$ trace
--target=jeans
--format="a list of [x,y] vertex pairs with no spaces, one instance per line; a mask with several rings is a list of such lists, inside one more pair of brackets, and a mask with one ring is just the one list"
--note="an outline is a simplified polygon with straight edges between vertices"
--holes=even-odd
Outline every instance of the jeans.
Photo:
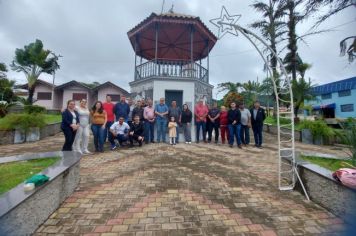
[[212,123],[210,121],[208,128],[208,141],[209,143],[212,139],[212,133],[214,129],[215,138],[215,142],[218,142],[219,134],[219,125],[220,127],[219,123],[214,123],[216,122]]
[[123,144],[121,143],[128,141],[129,139],[129,138],[127,134],[119,134],[115,137],[114,138],[115,140],[116,138],[121,146]]
[[104,143],[106,142],[106,138],[108,138],[108,140],[112,146],[115,145],[112,133],[111,134],[110,129],[111,125],[115,122],[111,121],[107,121],[104,135]]
[[167,120],[165,119],[158,119],[157,122],[157,142],[160,142],[162,136],[162,141],[165,142],[166,142],[166,136],[167,124]]
[[154,140],[154,127],[155,123],[154,122],[150,122],[146,120],[144,123],[144,133],[145,141],[148,142],[153,142]]
[[242,143],[248,145],[250,142],[250,138],[249,129],[248,125],[241,125],[241,130],[240,134],[241,140]]
[[72,128],[66,128],[61,130],[63,131],[65,137],[65,141],[63,146],[62,151],[72,151],[72,147],[75,139],[76,133]]
[[94,137],[94,141],[95,151],[97,151],[102,152],[103,150],[104,140],[105,136],[105,128],[102,128],[102,125],[98,124],[92,124],[91,127],[92,132]]
[[241,145],[241,141],[240,134],[241,125],[239,124],[234,125],[230,124],[228,125],[229,131],[229,144],[232,145],[233,145],[234,141],[234,137],[236,137],[237,143],[239,145]]
[[175,139],[176,143],[179,143],[179,125],[177,125],[176,130],[176,138]]
[[191,142],[191,123],[183,123],[182,126],[183,126],[185,141],[187,142]]
[[257,146],[261,146],[262,144],[262,138],[263,124],[256,124],[252,126],[253,131],[254,135],[255,145]]
[[206,140],[206,122],[202,121],[197,121],[196,124],[196,141],[199,142],[200,130],[201,129],[202,129],[203,139],[205,142]]

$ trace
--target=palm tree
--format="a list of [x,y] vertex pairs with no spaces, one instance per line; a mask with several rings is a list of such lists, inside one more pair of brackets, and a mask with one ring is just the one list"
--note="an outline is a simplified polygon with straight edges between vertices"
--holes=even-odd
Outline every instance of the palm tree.
[[249,80],[242,85],[243,90],[242,93],[241,93],[244,98],[245,104],[249,106],[250,104],[251,106],[253,102],[257,100],[258,95],[261,91],[261,84],[258,82]]
[[269,117],[269,108],[270,104],[269,102],[274,100],[275,97],[273,96],[274,94],[274,87],[272,82],[272,78],[268,77],[266,77],[262,82],[261,87],[261,91],[260,91],[262,95],[264,95],[267,99],[266,104],[267,102],[267,114]]
[[305,79],[305,72],[312,67],[311,66],[311,65],[307,63],[301,63],[300,65],[299,63],[297,70],[300,76],[299,79],[293,80],[292,81],[292,85],[294,105],[294,112],[295,118],[298,118],[298,112],[300,107],[304,101],[306,98],[306,100],[310,100],[314,97],[311,92],[312,85],[310,79],[307,82]]
[[33,97],[37,80],[42,73],[45,73],[53,75],[57,69],[61,68],[58,63],[58,56],[49,50],[43,49],[43,45],[42,41],[37,39],[34,43],[24,46],[24,49],[16,49],[15,53],[15,57],[10,67],[15,71],[24,73],[26,77],[28,86],[28,100],[29,104],[33,104]]
[[[285,14],[285,9],[286,7],[281,0],[269,0],[267,4],[261,1],[257,1],[251,5],[256,11],[262,13],[263,19],[255,22],[250,26],[259,30],[264,38],[269,41],[271,49],[277,54],[277,45],[282,36],[286,33],[285,28],[285,24],[283,21],[283,17]],[[277,68],[277,58],[271,53],[271,65],[273,72],[273,77],[276,78],[278,77]]]
[[227,93],[232,92],[237,92],[237,93],[239,92],[239,88],[243,87],[242,86],[242,84],[238,82],[237,83],[229,82],[226,82],[218,84],[218,87],[216,87],[220,90],[217,92],[227,91]]

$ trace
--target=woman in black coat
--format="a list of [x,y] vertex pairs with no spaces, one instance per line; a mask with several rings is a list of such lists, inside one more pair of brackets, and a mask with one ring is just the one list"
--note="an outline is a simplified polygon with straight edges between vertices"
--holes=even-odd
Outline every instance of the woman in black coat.
[[72,147],[75,138],[76,132],[79,126],[79,115],[77,111],[75,111],[75,104],[74,100],[69,100],[67,103],[67,107],[62,113],[62,119],[61,128],[63,132],[65,137],[65,141],[63,146],[62,151],[72,151]]
[[186,143],[189,144],[191,143],[191,127],[192,117],[192,113],[189,109],[188,105],[186,104],[183,105],[183,110],[181,116],[181,122],[183,127],[185,140]]

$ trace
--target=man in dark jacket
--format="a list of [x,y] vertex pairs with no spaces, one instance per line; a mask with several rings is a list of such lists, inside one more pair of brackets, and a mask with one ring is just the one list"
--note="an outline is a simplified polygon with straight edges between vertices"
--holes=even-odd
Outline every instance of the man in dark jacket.
[[130,146],[133,146],[133,141],[136,140],[139,144],[139,146],[142,146],[142,143],[144,139],[144,127],[142,122],[140,122],[140,117],[137,115],[135,115],[133,120],[134,120],[130,128],[129,134]]
[[254,108],[250,110],[251,116],[251,123],[254,135],[255,145],[256,147],[261,148],[262,148],[262,139],[263,123],[266,117],[264,109],[260,107],[260,103],[257,101],[255,101],[254,104]]
[[144,120],[144,108],[142,106],[142,101],[138,100],[136,104],[136,107],[133,109],[132,114],[132,119],[133,121],[135,116],[139,116],[140,123],[141,122],[145,121]]
[[237,144],[239,148],[242,148],[241,143],[240,133],[241,125],[241,115],[240,110],[236,108],[236,103],[234,102],[233,101],[230,105],[231,109],[228,112],[228,118],[229,138],[229,146],[232,147],[233,147],[234,139],[235,136],[236,138]]
[[116,103],[113,109],[116,119],[116,121],[118,121],[120,117],[123,117],[125,122],[127,123],[128,121],[128,116],[130,112],[130,107],[126,101],[126,97],[124,96],[122,96],[119,102]]

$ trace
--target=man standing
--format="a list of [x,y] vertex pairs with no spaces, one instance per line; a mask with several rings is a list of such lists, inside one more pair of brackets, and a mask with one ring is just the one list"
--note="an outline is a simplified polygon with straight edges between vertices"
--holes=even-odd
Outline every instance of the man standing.
[[219,128],[220,124],[219,119],[220,115],[220,111],[217,105],[217,102],[213,102],[213,107],[209,110],[208,115],[209,121],[210,119],[210,124],[208,128],[208,142],[210,143],[212,139],[212,133],[214,129],[215,138],[215,142],[216,144],[218,143],[219,133]]
[[[117,139],[120,145],[121,147],[124,141],[125,143],[128,139],[128,134],[130,129],[129,125],[125,122],[124,121],[124,117],[119,117],[119,120],[113,124],[110,128],[110,131],[115,139]],[[115,145],[110,149],[113,150],[117,148],[117,146]]]
[[128,120],[128,116],[130,112],[130,107],[126,102],[126,97],[124,96],[122,96],[120,100],[120,102],[116,103],[114,107],[114,112],[116,117],[116,121],[118,121],[119,117],[123,117],[126,123]]
[[154,143],[154,131],[155,117],[155,113],[152,100],[148,98],[147,105],[144,109],[144,114],[143,112],[144,119],[145,137],[145,141],[146,145],[148,142]]
[[260,107],[260,103],[257,101],[254,102],[254,107],[255,108],[251,109],[251,116],[252,114],[251,121],[252,127],[254,135],[255,145],[256,147],[261,148],[262,148],[262,139],[263,123],[266,117],[264,109]]
[[196,124],[196,142],[199,143],[200,129],[202,129],[203,140],[206,144],[206,118],[208,113],[208,109],[206,105],[203,104],[203,100],[199,100],[198,104],[196,104],[194,111],[195,118]]
[[156,106],[155,107],[155,111],[157,123],[157,142],[159,143],[162,136],[162,140],[165,144],[166,140],[166,136],[167,122],[168,106],[165,104],[165,100],[164,98],[160,98],[160,103]]
[[111,149],[112,148],[116,145],[115,144],[111,131],[110,133],[110,128],[112,124],[113,124],[115,120],[114,113],[114,104],[110,101],[112,101],[112,99],[110,95],[107,95],[106,97],[106,101],[107,102],[103,103],[103,108],[106,112],[107,116],[107,121],[104,133],[104,142],[105,144],[106,140],[107,137],[111,145]]
[[175,100],[173,100],[169,109],[168,114],[169,120],[172,117],[174,117],[177,124],[176,129],[176,140],[175,140],[178,145],[179,141],[179,126],[181,122],[181,110],[177,105]]
[[131,126],[133,119],[132,113],[134,108],[135,108],[135,102],[130,98],[127,99],[128,103],[129,107],[130,107],[130,111],[128,115],[128,122],[127,122],[129,126]]
[[144,136],[144,128],[142,122],[140,121],[140,117],[137,115],[133,117],[133,122],[130,128],[129,135],[130,144],[131,148],[133,145],[133,141],[136,140],[139,144],[139,146],[142,146],[142,143],[144,139],[143,134]]
[[143,122],[144,120],[143,114],[144,110],[142,106],[142,101],[140,100],[138,100],[136,104],[136,107],[133,109],[132,114],[132,118],[136,117],[134,116],[139,116],[140,120],[140,122]]
[[241,115],[240,110],[236,108],[236,103],[234,102],[233,101],[230,105],[231,109],[228,112],[228,118],[229,138],[229,146],[232,147],[233,147],[234,139],[235,136],[236,138],[237,144],[239,148],[243,148],[241,146],[240,132],[241,124]]
[[249,129],[251,126],[251,114],[249,110],[245,108],[243,103],[242,102],[239,106],[240,111],[241,115],[241,133],[240,131],[241,142],[246,146],[249,144],[250,140]]

